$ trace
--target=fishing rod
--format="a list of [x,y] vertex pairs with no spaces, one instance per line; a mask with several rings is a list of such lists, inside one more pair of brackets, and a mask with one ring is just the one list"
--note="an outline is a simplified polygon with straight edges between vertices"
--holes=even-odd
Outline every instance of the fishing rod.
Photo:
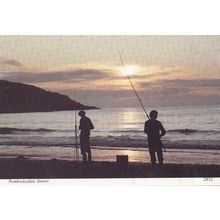
[[146,115],[148,119],[150,119],[148,114],[139,96],[134,86],[128,73],[127,72],[125,65],[123,61],[121,53],[119,52],[120,57],[122,65],[124,69],[126,75],[129,81],[135,95],[139,101],[140,104]]
[[[129,81],[135,95],[139,101],[140,104],[146,115],[149,120],[150,118],[140,98],[135,88],[129,75],[127,72],[126,67],[123,61],[122,56],[119,50],[119,53],[120,59],[126,75]],[[161,145],[165,152],[166,152],[166,149],[162,142],[163,141],[159,141],[161,142]]]
[[75,155],[75,160],[78,160],[78,155],[79,157],[78,152],[79,145],[78,142],[78,136],[77,121],[77,110],[75,110],[75,153],[74,157]]

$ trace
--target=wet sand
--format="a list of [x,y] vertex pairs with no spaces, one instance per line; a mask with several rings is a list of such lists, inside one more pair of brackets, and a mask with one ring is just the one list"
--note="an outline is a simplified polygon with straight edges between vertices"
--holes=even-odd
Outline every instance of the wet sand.
[[[75,153],[75,148],[71,147],[55,147],[51,146],[47,147],[35,146],[0,146],[0,158],[11,157],[23,156],[28,158],[44,160],[49,160],[53,158],[60,160],[68,160],[73,161]],[[167,149],[167,152],[164,152],[165,163],[188,164],[212,165],[213,164],[220,165],[220,151],[218,150],[189,149]],[[129,155],[129,162],[146,163],[150,163],[150,158],[148,149],[135,149],[137,148],[130,149],[102,147],[103,148],[92,148],[92,156],[95,161],[101,161],[112,162],[116,160],[116,155]],[[81,160],[81,156],[78,150],[79,160]]]
[[116,162],[107,162],[99,161],[88,163],[84,163],[80,161],[60,160],[55,159],[47,160],[25,158],[21,156],[14,158],[0,158],[0,179],[45,179],[56,178],[54,179],[63,178],[61,179],[70,178],[147,178],[151,177],[158,178],[168,177],[172,178],[177,177],[220,177],[220,165],[206,165],[184,164],[166,164],[162,167],[157,167],[153,168],[149,163],[144,163],[130,162],[126,168],[126,166],[122,167]]

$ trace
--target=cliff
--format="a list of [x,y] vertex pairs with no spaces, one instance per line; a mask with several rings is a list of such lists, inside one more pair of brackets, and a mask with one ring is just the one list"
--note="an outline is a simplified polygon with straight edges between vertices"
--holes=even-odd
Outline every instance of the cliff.
[[30,85],[0,80],[0,113],[14,113],[37,112],[48,112],[53,111],[76,110],[80,110],[97,109],[93,106],[86,106],[80,103],[71,100],[68,96],[57,93],[46,91],[40,88]]

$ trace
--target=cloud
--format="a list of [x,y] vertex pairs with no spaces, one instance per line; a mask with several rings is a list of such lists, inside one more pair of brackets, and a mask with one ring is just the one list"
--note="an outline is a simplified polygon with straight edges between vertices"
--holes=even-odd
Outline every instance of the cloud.
[[62,71],[40,72],[9,72],[2,77],[6,80],[27,83],[44,83],[49,82],[47,83],[54,82],[59,82],[63,81],[72,83],[73,82],[93,81],[109,77],[111,73],[110,72],[109,70],[103,69],[76,69],[72,70]]
[[0,60],[0,64],[3,65],[7,65],[15,67],[21,67],[23,65],[20,61],[12,59],[5,58],[1,57]]
[[162,88],[199,88],[220,88],[220,79],[198,79],[188,80],[180,79],[177,79],[173,80],[158,80],[150,82],[139,82],[139,87],[143,89],[144,88],[151,88],[155,87]]
[[[220,104],[220,98],[219,100],[220,90],[220,79],[207,79],[187,80],[183,80],[178,79],[174,80],[159,80],[148,82],[140,82],[137,90],[139,95],[143,101],[144,104],[153,106],[156,105],[160,106],[165,105],[179,105],[214,104]],[[130,100],[126,97],[124,97],[127,102]],[[130,95],[130,99],[132,98]]]
[[[144,105],[148,108],[154,108],[155,106],[186,105],[216,104],[220,104],[219,96],[220,94],[220,87],[211,87],[212,85],[210,81],[203,80],[196,82],[188,80],[182,82],[186,83],[179,86],[182,80],[165,80],[151,83],[146,83],[145,88],[137,91]],[[96,89],[82,89],[78,88],[80,89],[68,90],[62,89],[57,92],[70,96],[73,100],[80,100],[88,104],[92,105],[96,105],[100,107],[139,107],[140,105],[131,88],[130,89],[122,90],[121,89],[115,90],[95,88]],[[200,85],[208,87],[202,87],[184,86],[187,85]],[[220,80],[218,80],[218,83],[214,84],[214,86],[219,85]]]
[[[69,96],[73,99],[87,104],[88,105],[96,105],[102,107],[122,107],[139,106],[138,100],[134,95],[128,80],[126,76],[124,76],[118,72],[114,68],[110,69],[104,66],[100,67],[90,67],[86,68],[70,67],[67,69],[62,70],[38,71],[34,70],[14,71],[10,71],[2,73],[1,76],[4,80],[15,81],[34,85],[50,91],[58,92]],[[132,81],[139,95],[146,106],[163,105],[202,104],[200,103],[209,104],[217,104],[220,102],[217,98],[220,94],[220,79],[190,79],[178,68],[162,68],[158,67],[149,70],[149,68],[136,75],[131,75]],[[3,62],[1,58],[0,63],[10,63],[9,65],[20,65],[12,60],[5,60]]]
[[119,107],[117,106],[126,107],[135,106],[138,104],[136,98],[135,96],[134,98],[133,91],[131,90],[115,90],[105,89],[107,90],[99,89],[101,90],[95,89],[97,90],[91,89],[75,89],[73,90],[60,90],[58,91],[59,93],[67,95],[73,99],[73,100],[80,101],[89,105],[95,105],[99,107]]

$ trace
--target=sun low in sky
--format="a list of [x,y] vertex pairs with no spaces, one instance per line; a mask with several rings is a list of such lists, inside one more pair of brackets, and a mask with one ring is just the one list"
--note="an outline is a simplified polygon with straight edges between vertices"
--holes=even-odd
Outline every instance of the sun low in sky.
[[121,67],[120,68],[120,74],[124,76],[129,76],[136,75],[142,72],[143,70],[140,66],[136,65],[125,65]]
[[[218,98],[220,94],[220,36],[88,36],[0,36],[0,79],[5,80],[25,83],[37,86],[47,90],[57,92],[68,95],[73,99],[88,105],[94,105],[102,107],[137,107],[137,102],[132,92],[126,75],[130,76],[140,96],[143,100],[144,104],[152,106],[159,105],[187,105],[220,104]],[[125,67],[121,63],[119,51],[123,51],[123,60]]]

